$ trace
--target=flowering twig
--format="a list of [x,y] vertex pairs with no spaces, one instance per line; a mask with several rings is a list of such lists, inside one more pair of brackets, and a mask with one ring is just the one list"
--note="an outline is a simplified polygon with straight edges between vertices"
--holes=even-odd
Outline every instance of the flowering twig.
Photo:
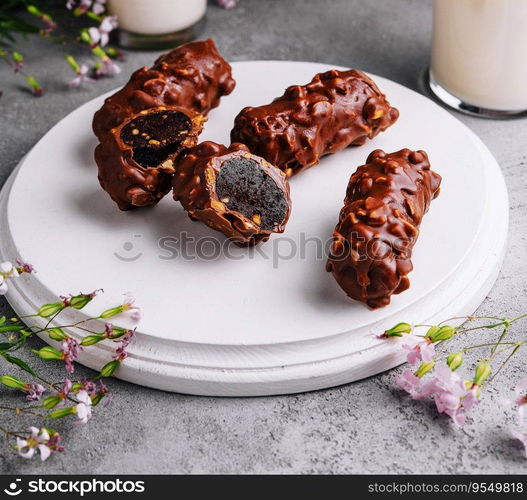
[[[395,378],[397,385],[415,399],[433,398],[439,413],[445,413],[459,426],[464,425],[467,413],[479,403],[484,388],[495,380],[502,370],[527,342],[527,339],[512,342],[506,340],[512,325],[527,318],[527,313],[511,318],[491,316],[472,316],[451,318],[436,325],[412,325],[402,322],[382,333],[379,337],[385,339],[405,337],[401,347],[407,351],[407,360],[414,368],[405,370]],[[496,340],[467,346],[456,352],[447,353],[446,348],[453,339],[480,330],[492,330],[502,328]],[[473,370],[473,375],[468,378],[460,376],[456,371],[464,364],[466,351],[488,349],[488,355],[479,358]],[[527,402],[527,396],[523,394],[527,387],[527,377],[516,385],[516,399],[508,403],[516,408],[519,416],[518,424],[523,423],[523,407]],[[527,453],[527,434],[513,427],[510,434],[522,442]],[[464,321],[469,324],[475,321],[491,321],[487,323],[455,328],[447,324],[453,321]]]
[[[91,418],[95,407],[110,393],[102,379],[112,376],[127,357],[127,349],[133,339],[135,329],[122,328],[107,321],[125,313],[137,322],[142,315],[131,294],[125,294],[125,298],[121,304],[103,311],[99,315],[68,324],[57,325],[59,317],[65,310],[82,310],[103,290],[97,290],[90,293],[62,296],[55,302],[42,305],[35,313],[21,318],[0,317],[0,357],[25,373],[24,378],[31,378],[37,381],[26,380],[10,373],[0,374],[0,385],[20,392],[25,396],[26,406],[1,405],[0,410],[11,412],[15,415],[29,415],[46,420],[56,420],[75,415],[77,424],[86,424]],[[11,430],[2,426],[0,430],[8,441],[15,441],[14,447],[22,458],[32,458],[38,450],[42,460],[64,449],[60,443],[60,433],[42,425],[22,432]],[[13,354],[26,344],[28,338],[38,334],[47,334],[49,338],[60,344],[60,349],[50,345],[30,351],[42,360],[63,362],[68,376],[60,382],[51,381],[38,373],[37,369]],[[114,354],[93,378],[74,381],[70,378],[75,372],[75,363],[82,351],[102,341],[108,341],[117,344]],[[0,264],[0,294],[8,293],[10,281],[25,273],[29,274],[36,271],[28,264],[18,261],[16,266],[6,262]],[[104,332],[86,326],[96,320],[105,320]],[[32,323],[34,319],[45,320],[44,327]],[[65,331],[79,331],[79,338],[73,337]],[[28,326],[21,324],[23,318]]]
[[[94,63],[90,66],[84,63],[80,64],[70,55],[66,56],[66,60],[77,76],[70,83],[70,87],[77,87],[84,83],[91,82],[103,76],[119,73],[120,69],[112,60],[122,58],[121,52],[114,48],[108,46],[110,34],[117,26],[117,17],[105,15],[106,5],[106,0],[67,0],[62,8],[56,11],[51,16],[48,3],[44,0],[10,0],[5,7],[0,5],[0,40],[8,47],[0,50],[0,58],[10,66],[15,72],[24,78],[34,96],[43,96],[43,88],[34,76],[28,74],[22,69],[25,65],[24,57],[15,49],[16,40],[15,33],[19,33],[23,35],[35,34],[62,44],[66,43],[87,44],[91,53],[95,58]],[[73,38],[65,33],[57,34],[59,23],[57,17],[64,14],[85,18],[88,26],[80,31],[79,35]],[[36,21],[28,20],[18,17],[18,7],[23,7]]]

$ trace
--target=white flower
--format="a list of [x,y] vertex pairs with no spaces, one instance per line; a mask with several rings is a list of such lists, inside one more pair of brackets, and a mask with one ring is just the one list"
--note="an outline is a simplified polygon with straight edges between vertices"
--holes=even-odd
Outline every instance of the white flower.
[[15,278],[19,276],[19,274],[15,266],[10,262],[7,261],[0,264],[0,273],[6,278]]
[[76,412],[79,424],[86,424],[91,417],[92,413],[92,401],[89,395],[86,390],[82,390],[75,396],[81,402],[76,405]]
[[105,10],[105,6],[106,0],[95,0],[92,6],[92,12],[98,15],[102,14]]
[[77,71],[77,76],[69,82],[69,86],[72,87],[78,87],[84,82],[92,82],[96,81],[92,78],[88,76],[89,70],[88,66],[86,64],[82,64],[79,68],[78,73]]
[[23,458],[29,459],[33,457],[36,450],[39,449],[41,460],[44,461],[51,455],[51,450],[47,444],[49,442],[50,438],[49,434],[45,428],[40,429],[40,431],[35,427],[30,427],[31,437],[24,439],[17,437],[17,443],[16,447],[18,450],[18,454]]
[[107,16],[101,21],[99,28],[91,27],[88,31],[90,36],[94,44],[97,44],[103,47],[107,45],[109,41],[109,33],[115,29],[118,25],[116,16]]

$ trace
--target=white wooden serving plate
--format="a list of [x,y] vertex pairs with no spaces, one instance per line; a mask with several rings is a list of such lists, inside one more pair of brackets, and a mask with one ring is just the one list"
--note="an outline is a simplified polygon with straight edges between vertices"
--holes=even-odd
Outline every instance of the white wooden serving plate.
[[[405,361],[397,342],[379,340],[374,335],[400,321],[430,323],[473,312],[485,297],[497,276],[505,248],[508,223],[508,198],[502,174],[490,152],[466,126],[428,99],[387,79],[373,77],[402,115],[397,124],[364,146],[340,152],[291,180],[293,211],[285,233],[252,250],[225,247],[226,239],[200,223],[191,222],[180,206],[167,196],[157,207],[121,213],[99,186],[92,154],[96,141],[91,132],[91,117],[106,95],[85,104],[53,127],[26,157],[4,187],[0,201],[0,258],[7,261],[20,257],[36,266],[38,273],[13,280],[7,299],[19,315],[31,314],[43,303],[55,301],[57,296],[102,288],[106,291],[82,311],[65,314],[63,321],[84,319],[121,302],[123,292],[132,292],[144,313],[128,358],[116,376],[141,385],[191,394],[229,396],[282,394],[319,389],[357,380],[391,368]],[[325,268],[325,257],[317,254],[315,241],[327,243],[335,226],[349,177],[373,149],[380,148],[390,152],[406,147],[428,151],[433,168],[443,176],[441,193],[425,217],[414,253],[410,290],[394,297],[390,306],[374,311],[348,299]],[[237,87],[233,94],[223,99],[220,107],[211,113],[202,138],[228,143],[234,117],[243,106],[265,104],[291,84],[308,82],[315,73],[332,68],[320,63],[258,61],[233,64]],[[85,351],[80,362],[97,369],[109,360],[114,345],[102,343]],[[181,242],[186,237],[186,257],[182,257]]]

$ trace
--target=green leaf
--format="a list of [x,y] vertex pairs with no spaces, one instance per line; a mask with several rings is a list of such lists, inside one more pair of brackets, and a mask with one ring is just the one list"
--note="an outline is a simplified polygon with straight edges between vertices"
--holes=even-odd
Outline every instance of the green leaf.
[[7,318],[5,316],[1,316],[3,317],[0,317],[0,325],[3,325],[6,321]]
[[36,374],[32,368],[24,361],[7,353],[0,353],[0,355],[4,357],[7,361],[20,367],[21,369],[34,376],[36,376]]
[[0,333],[7,332],[16,332],[24,330],[26,328],[22,325],[7,325],[9,326],[4,326],[0,327]]
[[5,351],[13,347],[13,344],[12,344],[8,342],[4,342],[0,343],[0,351]]

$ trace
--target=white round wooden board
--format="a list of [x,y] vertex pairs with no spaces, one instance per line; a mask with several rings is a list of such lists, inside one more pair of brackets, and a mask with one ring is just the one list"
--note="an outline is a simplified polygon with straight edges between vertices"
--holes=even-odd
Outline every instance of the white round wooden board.
[[[252,250],[228,247],[224,237],[200,223],[190,221],[180,205],[167,196],[157,207],[121,213],[99,185],[92,153],[97,141],[91,131],[91,118],[106,96],[89,101],[54,126],[24,159],[3,188],[0,201],[0,259],[22,258],[35,266],[39,273],[13,280],[7,297],[17,314],[28,314],[60,295],[102,288],[106,291],[82,311],[65,314],[65,321],[83,319],[121,302],[123,292],[131,292],[145,313],[129,355],[116,376],[141,385],[185,393],[228,396],[279,394],[313,390],[350,382],[391,368],[405,361],[397,342],[379,340],[374,335],[400,321],[429,323],[473,312],[490,289],[498,273],[506,243],[508,220],[508,196],[500,168],[484,144],[464,125],[432,101],[394,82],[374,76],[377,83],[402,116],[389,130],[363,146],[338,153],[291,180],[292,214],[285,232]],[[349,177],[374,148],[391,152],[405,147],[427,150],[433,169],[443,176],[441,194],[425,217],[413,257],[411,289],[393,298],[390,306],[374,311],[348,299],[325,268],[325,257],[317,254],[317,242],[328,243],[337,220]],[[238,87],[210,115],[201,139],[228,143],[234,117],[243,106],[267,103],[290,85],[307,83],[315,73],[333,68],[322,63],[257,61],[232,64]],[[107,362],[115,345],[102,343],[86,350],[79,361],[97,369]]]

